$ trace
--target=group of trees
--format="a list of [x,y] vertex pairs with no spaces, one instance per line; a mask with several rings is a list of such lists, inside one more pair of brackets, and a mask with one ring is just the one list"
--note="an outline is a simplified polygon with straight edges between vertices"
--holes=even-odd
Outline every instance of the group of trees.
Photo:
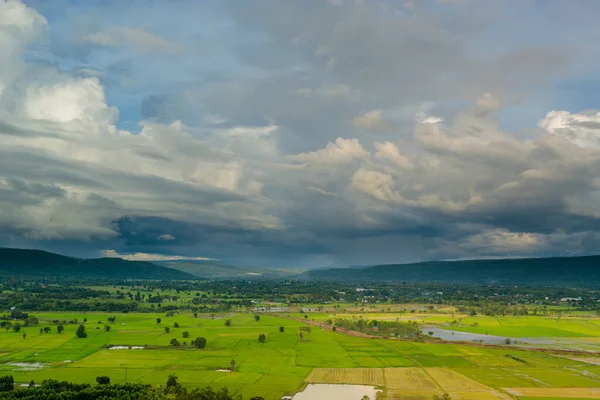
[[[194,348],[200,349],[204,349],[206,347],[207,343],[207,339],[204,337],[196,337],[198,338],[194,339],[190,342],[190,346]],[[182,346],[181,342],[178,339],[174,338],[170,340],[170,345],[174,347],[178,347]],[[186,345],[186,341],[182,344]],[[188,336],[183,336],[185,337],[189,337],[189,333]]]
[[[86,384],[77,384],[65,381],[61,382],[54,380],[45,380],[38,386],[32,383],[26,388],[19,390],[14,390],[15,382],[12,376],[0,377],[0,399],[4,400],[23,399],[32,400],[65,399],[103,400],[107,399],[130,400],[241,400],[241,396],[234,396],[225,388],[215,390],[210,387],[204,388],[197,388],[189,390],[179,384],[175,375],[171,375],[168,379],[166,385],[157,387],[145,384],[130,383],[120,384],[111,384],[109,376],[100,376],[96,378],[97,385],[93,386]],[[256,400],[263,399],[257,396]]]
[[[415,321],[410,321],[406,322],[398,321],[374,320],[366,320],[361,318],[359,319],[336,319],[335,321],[335,327],[344,328],[350,330],[377,335],[391,335],[408,339],[422,339],[423,335],[420,329]],[[333,320],[329,320],[325,322],[331,326],[334,322]]]

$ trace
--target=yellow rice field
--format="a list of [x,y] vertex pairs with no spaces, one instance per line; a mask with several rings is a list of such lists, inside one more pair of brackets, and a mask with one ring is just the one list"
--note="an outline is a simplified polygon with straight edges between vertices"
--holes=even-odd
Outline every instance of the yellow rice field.
[[427,389],[439,389],[439,387],[433,379],[421,368],[385,368],[386,387],[390,389],[418,390]]
[[315,368],[307,378],[305,382],[312,383],[350,384],[361,384],[377,386],[383,386],[384,384],[383,373],[381,369],[375,368]]
[[446,391],[475,392],[493,392],[493,389],[487,386],[477,382],[461,374],[451,370],[443,368],[425,368],[426,372]]

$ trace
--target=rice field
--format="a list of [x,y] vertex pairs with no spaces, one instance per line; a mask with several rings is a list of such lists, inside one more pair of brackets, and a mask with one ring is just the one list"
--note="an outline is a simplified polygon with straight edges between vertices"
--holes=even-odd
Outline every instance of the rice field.
[[[23,328],[20,332],[0,330],[0,374],[13,374],[17,383],[39,382],[48,378],[93,384],[97,376],[108,375],[114,383],[129,381],[156,384],[163,384],[170,374],[176,374],[183,385],[194,387],[211,385],[216,388],[224,386],[246,398],[261,396],[268,400],[280,399],[284,395],[292,395],[308,383],[364,384],[382,387],[388,399],[432,399],[434,395],[451,394],[453,400],[508,399],[509,388],[522,391],[523,395],[510,395],[538,399],[580,395],[583,399],[600,389],[600,366],[594,364],[595,357],[561,357],[546,353],[506,348],[475,347],[458,344],[369,339],[348,336],[314,327],[309,335],[300,342],[298,334],[302,322],[264,314],[257,323],[249,312],[197,317],[186,313],[167,316],[163,313],[140,313],[118,314],[109,331],[103,329],[112,313],[36,313],[40,326]],[[200,350],[182,344],[200,336],[207,337],[207,348]],[[80,322],[65,325],[65,332],[58,334],[53,320],[70,320],[76,318]],[[82,339],[75,337],[76,327],[84,320],[88,338]],[[176,347],[168,345],[176,337],[183,346]],[[256,340],[261,332],[267,336],[265,344]],[[50,333],[39,333],[39,327],[51,327]],[[236,371],[225,372],[233,359]],[[228,318],[232,322],[229,328],[224,323]]]

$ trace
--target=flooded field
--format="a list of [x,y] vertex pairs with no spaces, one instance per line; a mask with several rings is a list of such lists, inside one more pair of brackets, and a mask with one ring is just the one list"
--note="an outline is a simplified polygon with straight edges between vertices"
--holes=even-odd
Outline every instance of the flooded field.
[[432,336],[448,341],[453,341],[474,342],[488,344],[497,344],[501,345],[506,344],[506,339],[508,339],[514,344],[519,344],[535,346],[546,346],[556,344],[556,340],[546,339],[518,338],[490,335],[465,332],[449,330],[435,327],[430,327],[426,328],[422,328],[423,333],[429,336],[429,332],[433,332]]

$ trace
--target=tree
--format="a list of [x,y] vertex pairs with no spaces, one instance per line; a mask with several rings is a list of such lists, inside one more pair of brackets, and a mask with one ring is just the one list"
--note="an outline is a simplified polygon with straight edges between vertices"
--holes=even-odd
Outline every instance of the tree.
[[109,324],[110,323],[115,323],[116,319],[116,317],[114,316],[110,317],[108,317]]
[[27,335],[28,334],[24,333],[22,335],[23,339],[26,339]]
[[18,332],[21,330],[21,324],[17,322],[18,323],[15,323],[12,327],[13,331]]
[[14,379],[12,375],[8,375],[6,376],[0,377],[0,392],[6,392],[14,390]]
[[57,327],[57,333],[60,334],[64,331],[64,326],[61,324],[60,323]]
[[189,337],[189,333],[188,331],[184,331],[183,333],[182,331],[182,336],[183,338],[187,338]]
[[110,384],[110,377],[106,376],[99,376],[96,378],[96,382],[101,385],[106,385]]
[[174,374],[170,374],[168,377],[166,384],[166,386],[167,388],[174,387],[178,385],[178,377]]
[[193,314],[194,318],[197,318],[198,316],[198,312],[194,312]]
[[227,327],[231,327],[232,322],[231,319],[227,319],[224,324]]
[[42,335],[44,332],[43,328],[40,328],[39,330],[39,334]]
[[164,332],[168,334],[170,332],[170,328],[167,326],[165,326],[164,330],[166,331]]
[[176,321],[173,326],[175,328],[179,328],[179,325]]
[[279,332],[282,333],[286,330],[285,329],[284,326],[280,326],[279,328]]
[[157,318],[156,321],[159,326],[162,320],[161,318]]
[[111,326],[109,325],[105,325],[105,326],[104,328],[105,332],[109,332],[111,330]]
[[5,330],[8,332],[12,327],[12,323],[7,321],[4,325]]
[[85,323],[87,323],[87,318],[84,318],[83,321]]
[[32,379],[29,384],[28,387],[29,388],[33,388],[35,387],[35,383],[33,379]]
[[230,370],[233,371],[235,370],[235,366],[236,364],[235,360],[232,359],[230,362]]
[[254,321],[258,322],[259,320],[260,322],[260,315],[256,314],[254,314]]
[[47,326],[43,328],[43,329],[45,333],[50,333],[51,331],[51,327]]
[[198,337],[194,340],[193,340],[191,344],[195,347],[199,349],[203,349],[205,348],[207,343],[207,339],[204,337]]
[[505,344],[508,345],[510,345],[511,344],[511,340],[508,338],[505,339]]
[[83,324],[80,324],[77,329],[76,332],[76,336],[79,338],[85,338],[87,337],[87,333]]
[[174,338],[170,340],[170,345],[175,347],[179,347],[181,345],[179,341],[175,338]]
[[260,335],[259,333],[258,340],[260,343],[264,343],[266,340],[266,335],[262,333]]
[[260,396],[253,396],[255,397],[251,397],[250,400],[264,400],[264,398]]

